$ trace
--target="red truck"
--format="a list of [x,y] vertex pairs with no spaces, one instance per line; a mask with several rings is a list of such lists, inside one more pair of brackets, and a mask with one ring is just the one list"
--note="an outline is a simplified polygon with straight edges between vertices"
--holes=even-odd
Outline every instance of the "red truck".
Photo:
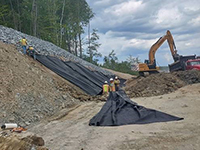
[[192,55],[184,56],[180,55],[176,58],[178,58],[175,62],[169,65],[170,72],[182,70],[182,71],[186,70],[190,70],[194,69],[196,70],[200,70],[200,60],[199,56],[197,57],[196,55]]
[[186,70],[200,70],[200,59],[191,59],[187,61],[186,62]]

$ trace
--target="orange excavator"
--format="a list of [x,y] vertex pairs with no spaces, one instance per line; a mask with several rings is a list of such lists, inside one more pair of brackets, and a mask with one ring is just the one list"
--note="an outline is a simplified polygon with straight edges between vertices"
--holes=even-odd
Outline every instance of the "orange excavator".
[[167,40],[171,52],[172,58],[173,56],[174,63],[170,64],[169,67],[170,72],[175,71],[182,70],[186,70],[186,62],[189,60],[194,60],[196,59],[196,55],[183,56],[178,54],[176,48],[173,38],[173,37],[169,30],[167,30],[166,35],[162,36],[156,43],[152,45],[149,51],[149,60],[145,60],[145,62],[139,64],[139,72],[140,76],[145,76],[148,74],[159,73],[159,67],[156,66],[156,63],[155,54],[159,47]]
[[158,49],[165,41],[166,39],[170,48],[171,53],[173,57],[174,61],[177,61],[179,56],[177,53],[176,47],[173,39],[172,35],[169,30],[167,30],[166,35],[165,35],[161,37],[160,38],[156,43],[152,45],[149,51],[149,60],[145,60],[145,62],[144,63],[140,63],[139,66],[139,73],[141,76],[145,76],[147,74],[158,73],[159,67],[156,66],[156,63],[155,54]]

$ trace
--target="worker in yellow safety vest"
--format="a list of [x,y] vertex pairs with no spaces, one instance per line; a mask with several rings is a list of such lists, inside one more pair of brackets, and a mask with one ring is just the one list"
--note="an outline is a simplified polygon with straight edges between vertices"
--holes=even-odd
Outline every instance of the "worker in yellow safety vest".
[[110,78],[110,92],[112,92],[116,91],[115,88],[115,86],[113,78]]
[[103,87],[103,94],[107,94],[109,91],[109,86],[107,81],[105,81]]
[[20,40],[21,46],[22,44],[23,53],[26,54],[26,53],[27,39],[26,41],[25,37],[24,37]]
[[120,81],[116,75],[114,82],[116,90],[117,92],[119,90],[120,82]]
[[36,59],[36,53],[33,47],[33,46],[30,45],[27,50],[28,55],[33,57],[34,59],[35,61]]

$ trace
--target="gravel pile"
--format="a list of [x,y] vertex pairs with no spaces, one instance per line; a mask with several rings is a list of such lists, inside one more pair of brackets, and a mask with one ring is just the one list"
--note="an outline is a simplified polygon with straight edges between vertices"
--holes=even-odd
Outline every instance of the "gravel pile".
[[77,57],[63,49],[51,43],[40,39],[26,34],[20,32],[10,28],[5,27],[0,25],[0,40],[4,42],[4,43],[15,44],[24,36],[27,40],[29,45],[32,45],[40,54],[44,55],[48,55],[60,57],[64,57],[66,61],[71,61],[78,62],[85,66],[103,73],[105,74],[112,75],[110,72],[85,61]]

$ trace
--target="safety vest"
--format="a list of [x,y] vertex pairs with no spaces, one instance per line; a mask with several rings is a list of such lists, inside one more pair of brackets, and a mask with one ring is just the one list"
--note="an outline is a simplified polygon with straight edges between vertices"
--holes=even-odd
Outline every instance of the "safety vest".
[[117,90],[115,90],[115,86],[114,82],[110,84],[110,91],[112,91],[112,92]]
[[30,46],[29,49],[30,50],[34,50],[34,48]]
[[23,46],[27,45],[27,40],[25,39],[21,39],[20,41],[22,45]]
[[115,79],[114,82],[116,86],[119,86],[120,82],[120,80],[119,79]]
[[103,93],[108,93],[109,91],[109,85],[108,84],[104,84],[103,87]]

